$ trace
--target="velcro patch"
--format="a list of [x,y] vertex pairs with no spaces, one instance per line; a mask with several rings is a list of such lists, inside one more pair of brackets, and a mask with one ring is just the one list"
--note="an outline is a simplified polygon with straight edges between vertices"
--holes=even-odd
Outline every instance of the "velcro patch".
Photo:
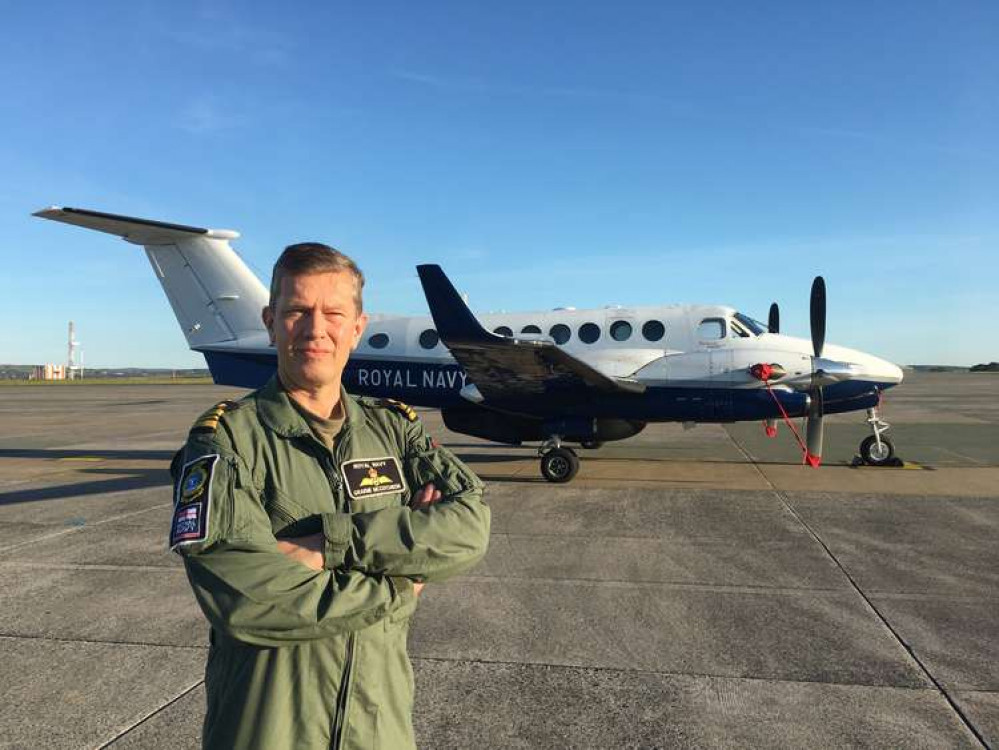
[[353,460],[345,462],[341,465],[341,470],[349,496],[355,500],[405,491],[405,486],[399,461],[396,457],[384,457],[380,458]]
[[209,515],[211,496],[211,487],[214,469],[220,454],[213,454],[200,457],[184,465],[175,492],[175,510],[171,526],[170,541],[170,548],[175,549],[180,546],[206,541],[208,535]]

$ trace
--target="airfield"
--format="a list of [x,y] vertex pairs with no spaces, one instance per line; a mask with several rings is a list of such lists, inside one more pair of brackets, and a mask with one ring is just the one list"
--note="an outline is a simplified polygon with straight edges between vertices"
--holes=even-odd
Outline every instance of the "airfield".
[[[494,521],[489,556],[470,575],[425,589],[409,640],[418,685],[414,719],[420,748],[999,748],[999,375],[912,373],[887,395],[884,413],[904,468],[852,468],[850,461],[868,430],[860,413],[827,418],[825,466],[807,470],[783,424],[777,440],[767,440],[760,425],[652,425],[636,438],[584,452],[580,475],[569,485],[549,485],[539,477],[535,450],[491,444],[445,431],[437,412],[420,410],[427,428],[485,478]],[[172,502],[166,465],[194,419],[214,402],[242,393],[222,386],[0,387],[0,706],[0,748],[198,748],[203,710],[207,630],[177,557],[165,549]]]

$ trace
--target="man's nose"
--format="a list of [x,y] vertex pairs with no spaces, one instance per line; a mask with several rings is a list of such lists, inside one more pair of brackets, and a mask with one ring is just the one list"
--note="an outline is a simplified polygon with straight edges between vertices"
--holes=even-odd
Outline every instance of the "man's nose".
[[306,333],[310,339],[320,339],[324,337],[326,332],[325,323],[325,318],[319,311],[311,311],[306,322]]

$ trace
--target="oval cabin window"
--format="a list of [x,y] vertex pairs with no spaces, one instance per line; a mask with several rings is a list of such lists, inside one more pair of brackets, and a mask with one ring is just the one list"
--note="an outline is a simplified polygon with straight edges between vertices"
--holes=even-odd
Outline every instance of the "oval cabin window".
[[599,327],[595,323],[588,322],[580,326],[578,333],[580,340],[588,344],[592,344],[599,340],[601,332]]
[[610,328],[610,336],[616,341],[622,342],[628,340],[632,334],[632,325],[626,321],[615,321]]
[[521,334],[541,334],[541,328],[535,325],[525,325],[521,330]]
[[420,346],[425,349],[433,349],[439,342],[439,336],[434,329],[427,329],[420,333],[419,340]]
[[571,337],[571,330],[567,325],[561,324],[556,324],[550,328],[549,334],[556,344],[562,345],[568,342]]
[[369,346],[375,349],[384,349],[389,343],[389,336],[384,333],[376,333],[369,337],[368,342]]
[[495,328],[493,332],[499,335],[506,337],[513,337],[513,332],[509,327],[505,326],[500,326]]
[[649,341],[658,341],[662,339],[665,334],[665,327],[662,322],[655,320],[650,320],[643,324],[642,333],[645,339]]

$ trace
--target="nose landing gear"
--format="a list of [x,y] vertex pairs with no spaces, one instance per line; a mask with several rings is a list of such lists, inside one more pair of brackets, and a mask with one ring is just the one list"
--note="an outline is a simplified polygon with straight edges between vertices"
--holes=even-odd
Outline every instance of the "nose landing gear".
[[555,483],[565,483],[570,481],[578,472],[580,464],[579,458],[573,450],[562,445],[560,436],[554,435],[539,446],[540,464],[540,469],[543,476],[547,481]]
[[871,466],[885,466],[898,465],[899,461],[895,458],[893,443],[883,435],[891,426],[879,417],[876,407],[867,410],[867,422],[870,426],[873,433],[862,441],[859,448],[861,457],[864,463]]

